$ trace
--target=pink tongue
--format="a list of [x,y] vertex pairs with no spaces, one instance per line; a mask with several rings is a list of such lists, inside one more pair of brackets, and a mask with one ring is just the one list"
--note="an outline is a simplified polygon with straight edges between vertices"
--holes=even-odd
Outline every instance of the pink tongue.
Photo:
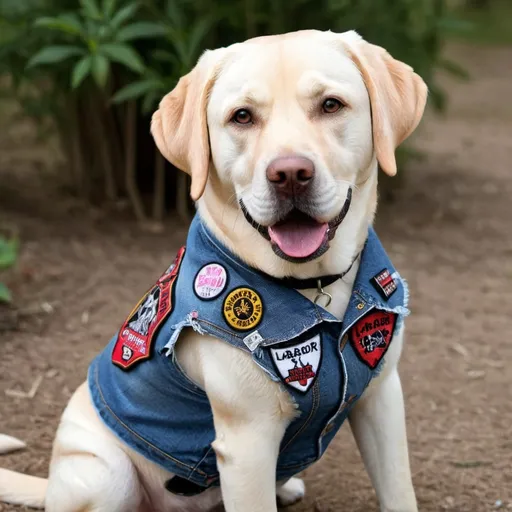
[[320,224],[312,220],[299,222],[289,220],[267,228],[272,242],[278,245],[282,252],[291,257],[298,258],[308,257],[317,251],[321,246],[325,238],[328,227],[327,223]]

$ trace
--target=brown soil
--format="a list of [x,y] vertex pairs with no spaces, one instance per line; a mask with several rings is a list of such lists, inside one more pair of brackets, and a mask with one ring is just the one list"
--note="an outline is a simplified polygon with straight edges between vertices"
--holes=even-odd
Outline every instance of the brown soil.
[[[416,139],[417,146],[428,154],[424,161],[412,163],[394,203],[381,205],[377,227],[395,263],[410,283],[412,314],[407,323],[408,337],[400,369],[406,396],[411,463],[421,511],[481,512],[512,508],[512,373],[510,369],[512,346],[508,322],[512,320],[512,177],[510,166],[512,155],[511,49],[480,49],[460,46],[450,49],[468,66],[474,79],[468,84],[446,82],[452,99],[447,117],[429,117]],[[3,312],[3,324],[12,324],[17,330],[2,333],[0,367],[0,431],[20,437],[28,443],[27,450],[0,458],[0,466],[45,476],[55,427],[70,394],[85,377],[87,365],[120,324],[129,309],[172,258],[187,231],[171,222],[160,236],[140,232],[121,210],[103,212],[84,207],[66,195],[49,169],[54,168],[52,146],[38,144],[32,132],[4,125],[0,148],[0,201],[2,222],[18,226],[23,242],[20,265],[9,277],[19,311],[8,315]],[[364,512],[377,509],[377,502],[348,428],[344,429],[321,462],[307,472],[308,498],[290,512]],[[43,379],[33,399],[12,397],[6,390],[27,391],[40,375]],[[21,509],[0,505],[4,512]],[[27,144],[35,149],[26,155]]]

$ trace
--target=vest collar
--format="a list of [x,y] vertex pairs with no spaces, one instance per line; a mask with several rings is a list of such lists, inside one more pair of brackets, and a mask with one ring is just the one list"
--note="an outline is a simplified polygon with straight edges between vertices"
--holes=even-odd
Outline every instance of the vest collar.
[[[202,251],[213,252],[217,260],[231,268],[247,285],[266,292],[269,302],[279,295],[282,299],[280,312],[268,311],[264,316],[264,320],[257,328],[265,341],[262,345],[270,345],[294,338],[322,322],[342,322],[321,306],[311,301],[286,283],[249,266],[217,240],[197,214],[192,223],[189,234],[188,251]],[[376,308],[406,314],[407,290],[405,282],[399,277],[374,230],[370,226],[364,247],[360,255],[360,263],[349,303],[343,319],[343,333],[347,330],[351,325],[370,310]],[[375,285],[374,278],[384,270],[388,270],[398,288],[388,297],[383,296]],[[283,323],[282,318],[290,319]],[[301,315],[294,320],[299,311]],[[289,300],[284,297],[289,294]],[[317,287],[316,281],[313,288]]]

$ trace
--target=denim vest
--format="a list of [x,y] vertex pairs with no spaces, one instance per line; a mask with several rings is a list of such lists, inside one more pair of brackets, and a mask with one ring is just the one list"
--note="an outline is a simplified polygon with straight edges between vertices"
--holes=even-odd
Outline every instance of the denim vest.
[[[280,382],[295,403],[299,414],[289,425],[282,441],[277,466],[276,480],[283,480],[300,472],[319,459],[344,421],[352,407],[382,366],[385,352],[406,315],[408,295],[406,284],[394,269],[375,232],[370,228],[351,296],[343,321],[279,281],[248,266],[219,242],[196,216],[190,228],[186,248],[159,282],[164,283],[157,292],[150,291],[132,313],[123,327],[91,364],[87,379],[95,408],[108,427],[129,446],[165,469],[199,486],[220,485],[216,457],[211,445],[215,437],[212,412],[206,393],[187,377],[174,356],[174,346],[184,328],[193,328],[197,333],[211,335],[251,355],[252,359],[273,381]],[[153,329],[152,347],[137,338],[136,332],[147,333]],[[144,325],[144,319],[150,319],[150,325]]]

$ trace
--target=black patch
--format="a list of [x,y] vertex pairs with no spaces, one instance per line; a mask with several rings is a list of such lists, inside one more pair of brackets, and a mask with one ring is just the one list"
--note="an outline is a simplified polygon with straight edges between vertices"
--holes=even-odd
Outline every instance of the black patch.
[[390,298],[396,291],[398,287],[395,279],[391,275],[390,271],[386,268],[385,268],[372,278],[371,282],[376,289],[381,295],[386,300]]

